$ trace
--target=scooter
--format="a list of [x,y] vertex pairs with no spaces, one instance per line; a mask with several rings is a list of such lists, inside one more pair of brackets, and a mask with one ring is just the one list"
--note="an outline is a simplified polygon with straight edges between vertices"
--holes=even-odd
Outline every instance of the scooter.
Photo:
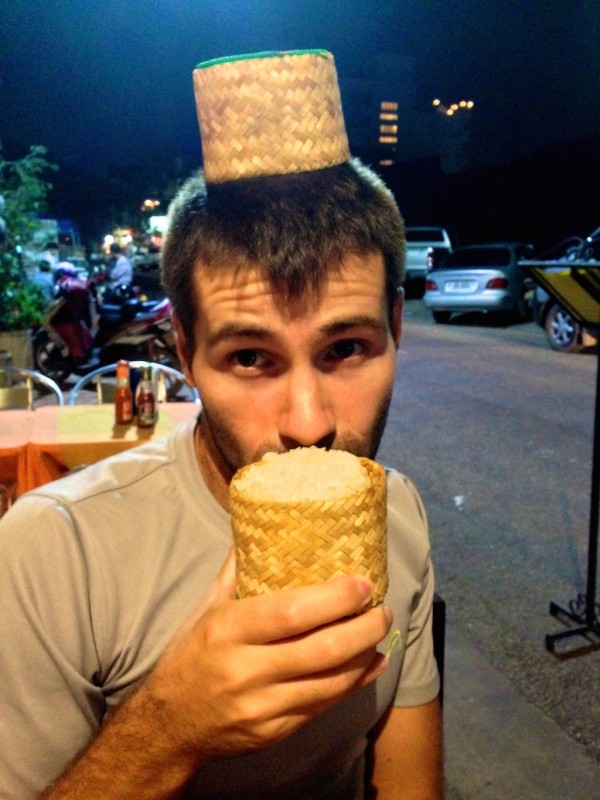
[[113,294],[111,303],[99,303],[95,280],[85,281],[72,274],[59,278],[56,297],[48,310],[43,325],[33,335],[33,357],[35,368],[60,384],[72,373],[84,374],[101,365],[113,363],[120,359],[153,361],[182,369],[176,353],[175,336],[171,318],[171,304],[169,300],[145,300],[137,296],[126,296],[135,292],[130,289],[122,290],[123,299]]

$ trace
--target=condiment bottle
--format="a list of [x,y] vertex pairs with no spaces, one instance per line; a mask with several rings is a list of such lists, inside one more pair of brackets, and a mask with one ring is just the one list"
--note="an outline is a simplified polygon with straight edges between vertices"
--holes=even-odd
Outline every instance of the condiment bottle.
[[117,375],[115,397],[115,420],[116,424],[128,424],[132,422],[133,418],[133,399],[130,384],[129,363],[125,360],[121,360],[117,362]]
[[150,366],[143,366],[136,399],[137,403],[137,423],[139,428],[152,427],[156,422],[157,417],[156,408],[156,398],[153,390],[152,377],[152,370]]

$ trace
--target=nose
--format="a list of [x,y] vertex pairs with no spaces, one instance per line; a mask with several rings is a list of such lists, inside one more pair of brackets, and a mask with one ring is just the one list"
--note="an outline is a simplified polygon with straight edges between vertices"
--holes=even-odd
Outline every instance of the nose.
[[279,424],[279,434],[282,445],[287,449],[303,446],[331,447],[335,438],[335,416],[323,379],[313,368],[297,369],[287,374],[284,387],[284,393]]

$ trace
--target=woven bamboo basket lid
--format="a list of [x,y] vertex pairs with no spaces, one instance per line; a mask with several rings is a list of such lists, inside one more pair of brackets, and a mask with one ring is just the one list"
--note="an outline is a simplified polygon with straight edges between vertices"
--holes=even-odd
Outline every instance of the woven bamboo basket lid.
[[243,597],[323,582],[349,573],[367,576],[374,585],[372,606],[382,602],[388,587],[387,552],[387,488],[385,471],[382,465],[362,457],[361,461],[371,482],[367,489],[332,500],[320,501],[310,500],[291,503],[267,501],[250,497],[237,488],[238,479],[248,467],[237,472],[230,485],[230,506],[237,567],[237,595]]
[[333,56],[324,50],[258,54],[205,62],[197,67],[193,74],[195,99],[201,135],[205,178],[208,183],[218,183],[245,178],[303,172],[334,166],[346,162],[350,156]]

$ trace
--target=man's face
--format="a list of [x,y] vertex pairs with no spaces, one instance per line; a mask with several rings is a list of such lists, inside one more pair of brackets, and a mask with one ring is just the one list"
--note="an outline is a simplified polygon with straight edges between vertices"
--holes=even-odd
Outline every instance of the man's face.
[[[188,378],[197,386],[202,400],[202,433],[211,458],[227,481],[238,468],[259,459],[267,451],[281,452],[300,446],[314,445],[347,450],[355,454],[374,458],[383,430],[392,391],[396,350],[400,335],[401,299],[397,302],[391,327],[387,312],[383,260],[380,254],[348,255],[317,297],[286,304],[252,266],[210,275],[198,268],[194,281],[197,298],[196,349],[192,359],[185,367]],[[180,356],[185,361],[181,328],[177,324]]]

